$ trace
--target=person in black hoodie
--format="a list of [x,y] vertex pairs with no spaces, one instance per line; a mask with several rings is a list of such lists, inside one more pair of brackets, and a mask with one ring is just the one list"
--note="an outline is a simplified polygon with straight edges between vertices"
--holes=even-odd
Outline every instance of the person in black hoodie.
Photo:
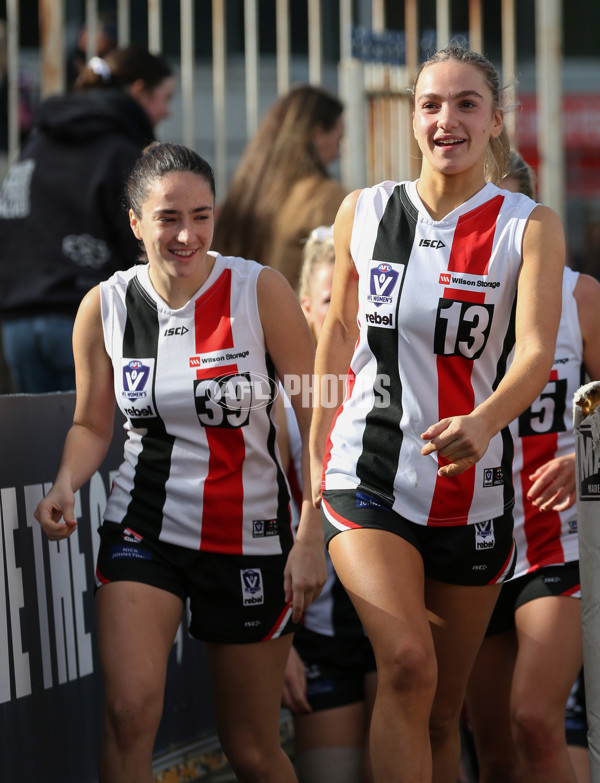
[[71,335],[74,318],[83,294],[101,281],[136,262],[139,250],[122,205],[123,186],[143,148],[154,139],[154,126],[169,114],[169,104],[175,87],[172,71],[166,60],[135,44],[110,51],[105,58],[93,57],[75,83],[76,92],[51,96],[40,105],[31,135],[17,163],[11,167],[0,191],[0,314],[4,354],[17,392],[38,393],[75,389]]

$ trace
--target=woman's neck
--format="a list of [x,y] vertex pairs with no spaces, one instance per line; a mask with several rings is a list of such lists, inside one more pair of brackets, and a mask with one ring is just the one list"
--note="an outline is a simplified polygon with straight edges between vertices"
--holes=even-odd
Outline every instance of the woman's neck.
[[417,190],[420,198],[432,218],[437,221],[442,219],[452,211],[466,202],[482,189],[487,182],[480,171],[473,175],[443,175],[438,172],[433,174],[424,168],[417,183]]
[[189,277],[173,277],[166,275],[160,270],[156,270],[150,264],[149,271],[149,277],[153,287],[170,309],[175,310],[182,308],[191,300],[204,284],[210,275],[214,266],[215,258],[207,255],[205,264],[193,275]]

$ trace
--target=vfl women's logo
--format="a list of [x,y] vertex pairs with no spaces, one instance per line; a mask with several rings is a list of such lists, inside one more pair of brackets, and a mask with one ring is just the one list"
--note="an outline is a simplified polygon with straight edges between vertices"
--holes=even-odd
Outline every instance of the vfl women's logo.
[[495,538],[493,520],[489,520],[474,524],[475,534],[475,550],[485,550],[493,548],[495,545]]
[[379,263],[370,269],[370,293],[367,297],[367,301],[372,302],[377,308],[384,304],[388,304],[393,301],[391,295],[396,285],[398,278],[398,272],[394,270],[390,263]]
[[396,305],[400,287],[400,283],[405,269],[404,265],[383,262],[372,258],[369,262],[368,292],[366,296],[365,320],[368,325],[384,328],[393,329],[396,325]]
[[240,570],[243,600],[243,605],[248,606],[264,604],[264,592],[261,568],[249,569]]
[[148,396],[148,389],[152,387],[150,381],[155,359],[122,359],[122,386],[123,390],[122,395],[125,399],[134,400]]

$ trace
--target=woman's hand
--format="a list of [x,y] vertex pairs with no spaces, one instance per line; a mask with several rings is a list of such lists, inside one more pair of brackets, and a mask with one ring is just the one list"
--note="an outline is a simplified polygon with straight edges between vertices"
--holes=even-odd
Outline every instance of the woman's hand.
[[[318,597],[326,581],[326,564],[320,512],[313,508],[308,501],[304,501],[297,538],[289,554],[284,572],[284,583],[285,601],[292,601],[293,617],[293,622],[299,622],[305,609]],[[304,522],[307,514],[313,517],[308,523]]]
[[575,452],[568,455],[550,460],[538,468],[529,478],[533,482],[527,494],[527,498],[541,511],[562,511],[568,509],[576,502],[576,485]]
[[480,460],[487,450],[491,438],[493,434],[486,425],[482,417],[475,412],[468,415],[445,418],[429,427],[420,437],[424,440],[430,441],[421,449],[421,454],[425,456],[437,452],[446,464],[442,464],[438,470],[438,475],[447,477],[457,475],[467,470]]
[[34,513],[48,539],[52,541],[56,541],[68,538],[76,530],[77,524],[74,514],[75,497],[73,492],[68,488],[62,489],[55,484],[47,495],[40,501]]
[[313,711],[306,697],[306,673],[304,665],[298,653],[293,645],[291,646],[284,675],[284,680],[282,692],[282,706],[288,709],[295,714],[307,714]]

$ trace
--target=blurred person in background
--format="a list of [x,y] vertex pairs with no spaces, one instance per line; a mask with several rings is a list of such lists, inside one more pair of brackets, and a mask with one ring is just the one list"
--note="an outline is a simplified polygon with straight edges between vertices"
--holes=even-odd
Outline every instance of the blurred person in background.
[[137,261],[138,248],[122,205],[123,185],[145,145],[154,139],[154,128],[168,113],[174,86],[172,70],[166,60],[135,44],[110,51],[105,58],[93,57],[76,81],[76,92],[51,96],[40,105],[32,135],[5,179],[0,194],[0,313],[4,353],[17,392],[38,393],[75,389],[75,379],[71,339],[74,317],[85,292],[118,270],[127,268]]
[[[0,152],[6,153],[8,149],[8,81],[7,58],[7,28],[5,19],[0,19],[0,110],[2,114],[0,121]],[[18,100],[17,104],[19,140],[22,145],[32,130],[33,115],[34,89],[33,82],[29,74],[24,70],[19,70],[18,77]],[[3,177],[6,172],[3,168]]]
[[[587,752],[577,747],[572,753],[581,773],[577,774],[569,752],[565,730],[565,713],[567,709],[567,732],[582,719],[576,703],[581,694],[582,639],[577,522],[574,436],[571,400],[582,382],[584,370],[592,381],[600,379],[600,284],[593,277],[564,268],[562,310],[557,339],[554,364],[544,390],[510,426],[515,450],[512,473],[515,490],[514,519],[518,558],[513,577],[503,585],[484,640],[472,670],[467,689],[467,707],[475,741],[481,783],[584,783]],[[534,173],[514,150],[511,155],[511,173],[501,181],[500,187],[535,198]],[[581,730],[570,733],[581,745]]]
[[343,105],[337,97],[320,87],[299,84],[277,100],[264,117],[256,133],[248,143],[234,174],[226,197],[218,210],[213,247],[221,253],[244,256],[277,269],[297,288],[303,245],[312,229],[320,225],[330,225],[346,193],[340,184],[328,174],[327,166],[339,157],[339,145],[344,132]]
[[[79,30],[74,48],[70,51],[67,61],[67,86],[69,90],[73,90],[78,77],[85,69],[87,65],[87,55],[88,33],[87,25],[84,23]],[[95,54],[103,59],[112,49],[117,47],[118,40],[117,35],[117,25],[114,13],[107,11],[98,13],[98,21]]]

